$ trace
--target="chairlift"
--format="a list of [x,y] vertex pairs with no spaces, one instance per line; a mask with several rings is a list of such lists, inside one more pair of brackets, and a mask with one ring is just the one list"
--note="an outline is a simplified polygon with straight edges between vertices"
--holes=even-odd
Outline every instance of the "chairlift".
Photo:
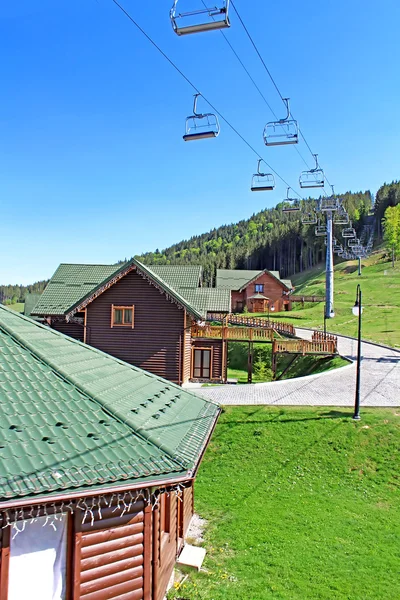
[[341,207],[340,205],[338,210],[335,214],[333,218],[333,223],[336,225],[345,225],[349,223],[349,218],[348,214],[342,206]]
[[313,154],[316,164],[315,168],[308,171],[303,171],[300,175],[299,179],[299,183],[301,188],[317,188],[324,187],[325,181],[324,174],[323,170],[319,167],[318,163],[317,154]]
[[317,217],[315,212],[310,212],[308,213],[304,213],[302,217],[302,223],[305,225],[313,225],[317,224]]
[[327,234],[327,228],[326,224],[321,224],[320,220],[318,220],[318,223],[315,229],[315,235],[318,236],[326,236]]
[[209,138],[214,138],[218,136],[220,132],[220,127],[217,115],[210,113],[197,113],[197,103],[198,97],[202,94],[196,93],[194,97],[193,115],[186,118],[186,132],[183,137],[184,141],[190,141]]
[[259,191],[270,191],[274,190],[275,186],[275,180],[273,174],[269,173],[264,173],[260,171],[260,164],[262,161],[262,159],[258,159],[257,173],[254,174],[252,178],[251,189],[252,192]]
[[342,229],[342,237],[345,238],[355,238],[356,236],[356,232],[354,228],[352,227],[352,223],[350,220],[349,225],[349,227],[345,228]]
[[263,136],[265,145],[270,146],[293,144],[297,144],[299,136],[298,124],[296,120],[291,119],[289,102],[289,98],[284,98],[283,100],[287,109],[287,113],[286,117],[278,121],[268,122],[265,127]]
[[337,211],[339,207],[338,204],[338,200],[335,198],[329,197],[327,198],[321,198],[319,202],[319,210],[323,212],[336,211]]
[[301,210],[300,200],[296,199],[289,198],[289,193],[290,187],[288,187],[287,190],[287,196],[286,200],[287,204],[282,208],[282,212],[288,213],[297,212]]
[[[204,3],[202,8],[180,13],[177,5],[180,0],[175,0],[170,12],[170,17],[173,29],[178,36],[184,35],[222,29],[230,27],[230,22],[228,14],[230,0],[218,0],[220,7],[216,6],[206,7]],[[200,0],[197,1],[192,4],[200,6]],[[187,0],[183,0],[185,1],[187,7]]]
[[354,247],[356,247],[360,245],[360,241],[359,239],[354,237],[355,238],[349,238],[347,242],[348,247],[352,249]]

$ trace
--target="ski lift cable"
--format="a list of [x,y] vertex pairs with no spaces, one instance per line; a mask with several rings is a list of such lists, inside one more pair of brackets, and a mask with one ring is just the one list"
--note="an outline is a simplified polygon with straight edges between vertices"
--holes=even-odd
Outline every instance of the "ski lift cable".
[[[256,52],[258,56],[277,92],[284,105],[286,106],[285,99],[281,93],[278,86],[275,81],[263,58],[246,26],[237,9],[233,0],[231,0],[231,5],[237,16],[241,24]],[[315,154],[312,150],[305,137],[301,129],[299,127],[299,132],[301,136],[312,156]],[[325,174],[325,179],[330,186],[328,179]]]
[[301,199],[305,199],[292,187],[286,181],[260,154],[244,137],[223,115],[199,90],[185,74],[168,56],[135,20],[117,0],[111,0],[121,11],[135,26],[158,51],[193,89],[196,93],[201,95],[202,97],[209,105],[238,137],[247,145],[258,158],[263,160],[270,170],[288,187]]
[[[254,86],[276,120],[279,121],[279,118],[267,100],[264,94],[252,76],[237,52],[229,40],[226,34],[220,29],[220,33],[240,64]],[[298,154],[306,166],[308,170],[310,170],[310,166],[299,150],[296,145],[292,145],[293,148]],[[202,4],[206,7],[206,3],[202,0]]]

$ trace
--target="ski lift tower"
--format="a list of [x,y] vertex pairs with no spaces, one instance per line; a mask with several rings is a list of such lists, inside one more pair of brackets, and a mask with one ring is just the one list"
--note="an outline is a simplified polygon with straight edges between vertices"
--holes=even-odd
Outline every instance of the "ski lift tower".
[[321,198],[318,205],[318,211],[326,215],[326,278],[325,293],[326,297],[325,302],[325,318],[327,319],[335,317],[334,308],[334,299],[333,256],[333,213],[338,210],[340,205],[339,201],[333,197],[328,198]]

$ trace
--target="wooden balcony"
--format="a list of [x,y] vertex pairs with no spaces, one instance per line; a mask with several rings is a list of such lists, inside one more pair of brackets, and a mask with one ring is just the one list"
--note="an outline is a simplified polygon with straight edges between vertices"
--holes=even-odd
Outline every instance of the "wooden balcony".
[[318,341],[296,340],[273,340],[273,354],[278,354],[285,353],[307,355],[311,354],[322,355],[332,355],[337,353],[337,343],[333,340]]
[[202,327],[194,324],[191,329],[191,334],[192,338],[212,339],[216,339],[236,341],[263,342],[272,342],[274,338],[274,329],[270,328],[243,327],[213,326],[207,325]]

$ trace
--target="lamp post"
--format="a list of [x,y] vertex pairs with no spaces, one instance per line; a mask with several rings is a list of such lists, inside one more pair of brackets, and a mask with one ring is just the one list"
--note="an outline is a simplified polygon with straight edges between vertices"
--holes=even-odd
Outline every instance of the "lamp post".
[[353,315],[358,316],[358,340],[357,357],[356,380],[355,404],[354,411],[353,420],[360,420],[360,378],[361,356],[361,337],[362,315],[363,310],[362,303],[362,294],[360,285],[358,283],[356,294],[356,300],[354,305],[352,309]]

